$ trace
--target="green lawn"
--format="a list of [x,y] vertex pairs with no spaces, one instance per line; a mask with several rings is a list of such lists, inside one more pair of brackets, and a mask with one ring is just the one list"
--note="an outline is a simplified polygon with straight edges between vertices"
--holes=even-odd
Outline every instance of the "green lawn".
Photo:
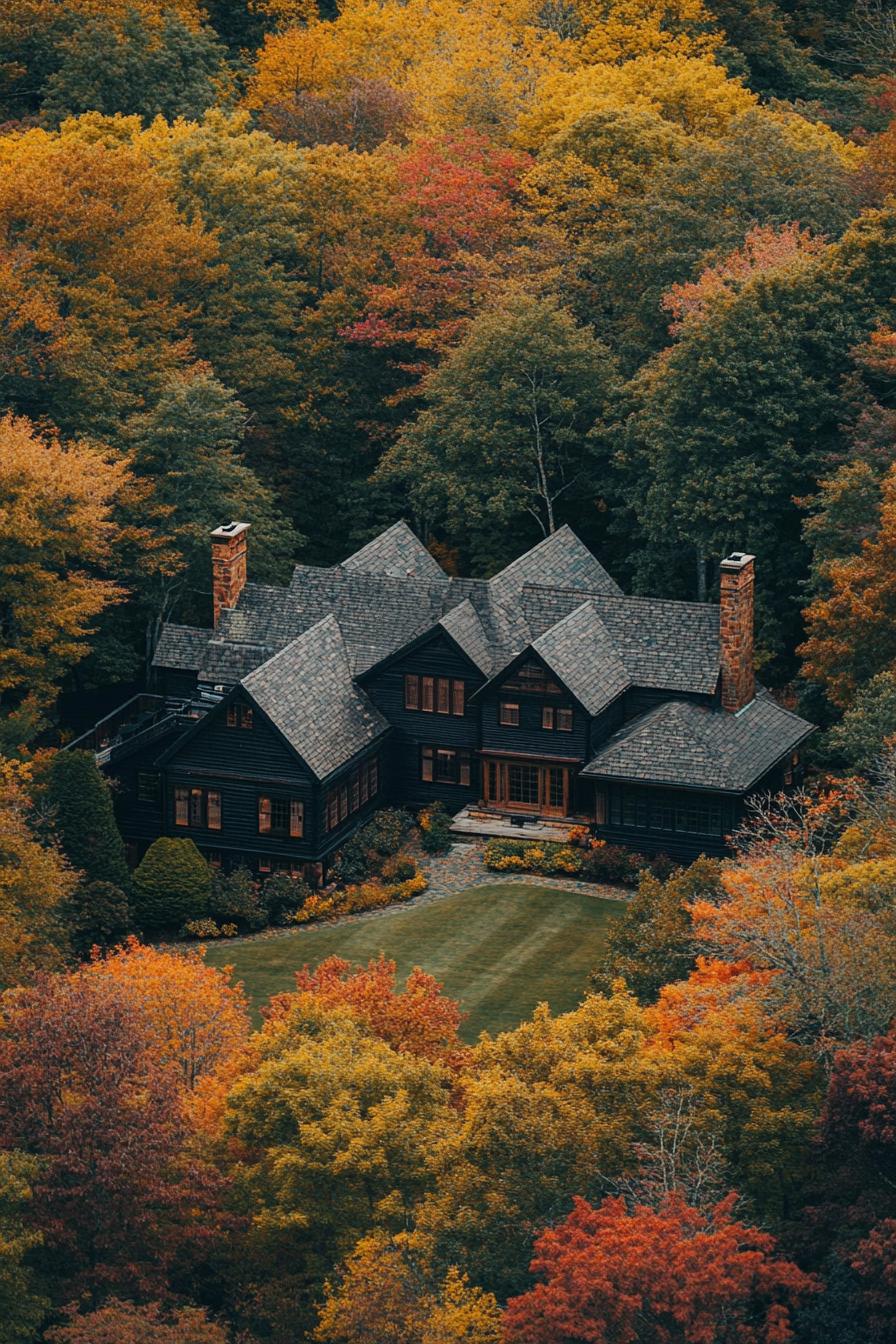
[[556,1013],[569,1010],[579,1002],[609,923],[621,913],[622,903],[564,890],[511,882],[472,888],[427,905],[390,908],[373,917],[337,925],[323,925],[285,932],[281,936],[236,944],[217,943],[209,946],[208,961],[216,965],[233,964],[257,1010],[272,993],[293,988],[293,972],[305,963],[313,965],[334,954],[362,963],[382,952],[396,961],[401,978],[417,965],[436,976],[469,1015],[462,1034],[473,1041],[482,1029],[496,1031],[513,1027],[530,1015],[537,1003],[545,999]]

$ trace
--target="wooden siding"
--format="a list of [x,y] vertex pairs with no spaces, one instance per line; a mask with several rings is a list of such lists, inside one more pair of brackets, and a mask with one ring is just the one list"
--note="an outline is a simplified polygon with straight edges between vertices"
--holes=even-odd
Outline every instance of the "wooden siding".
[[[484,697],[481,702],[482,722],[482,745],[484,750],[529,755],[541,760],[560,759],[584,762],[588,752],[588,717],[566,697],[533,695],[515,691],[504,692],[499,690]],[[571,732],[542,729],[542,709],[544,705],[573,708],[573,726]],[[499,721],[499,705],[503,699],[520,705],[520,723],[516,726],[501,725]]]
[[[613,783],[601,785],[600,781],[594,781],[595,797],[597,788],[605,788],[607,800],[606,822],[596,828],[600,837],[610,843],[620,844],[646,854],[664,853],[675,859],[690,862],[702,853],[719,856],[729,852],[726,840],[738,823],[741,815],[741,800],[729,795],[699,790],[677,790],[650,786]],[[667,810],[685,809],[694,806],[718,808],[720,823],[718,832],[702,834],[652,825],[652,815],[661,808]],[[645,824],[632,825],[622,815],[623,799],[635,806],[643,816]],[[593,802],[590,815],[595,815]]]

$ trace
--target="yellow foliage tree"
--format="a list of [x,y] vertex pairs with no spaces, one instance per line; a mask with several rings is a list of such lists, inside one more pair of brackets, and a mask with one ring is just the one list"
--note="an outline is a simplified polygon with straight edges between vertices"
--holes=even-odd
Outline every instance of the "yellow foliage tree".
[[121,599],[120,589],[101,574],[110,559],[117,533],[112,516],[114,505],[131,481],[125,462],[99,447],[83,442],[64,444],[56,437],[38,432],[28,419],[8,414],[0,419],[0,580],[0,611],[6,612],[0,644],[0,709],[16,717],[6,728],[12,747],[29,735],[29,723],[55,699],[61,678],[86,652],[94,620],[110,603]]
[[60,916],[61,908],[76,886],[78,874],[71,870],[56,847],[39,842],[35,828],[35,818],[28,795],[30,768],[8,761],[0,763],[0,988],[4,989],[28,980],[35,972],[58,968],[64,960],[66,941]]

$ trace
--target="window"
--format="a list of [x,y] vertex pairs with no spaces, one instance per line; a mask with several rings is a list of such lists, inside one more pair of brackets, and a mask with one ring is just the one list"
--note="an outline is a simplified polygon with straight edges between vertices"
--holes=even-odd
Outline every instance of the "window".
[[607,791],[601,787],[596,790],[595,803],[595,822],[599,825],[605,825],[607,818]]
[[504,684],[507,689],[527,691],[535,693],[562,694],[560,686],[550,678],[545,668],[540,664],[533,661],[528,661],[519,668]]
[[682,833],[705,835],[716,835],[721,834],[721,814],[720,807],[700,802],[676,808],[675,813],[675,830]]
[[520,709],[518,703],[502,701],[499,708],[499,721],[502,726],[518,726],[520,721]]
[[206,794],[206,817],[208,829],[217,830],[221,830],[222,819],[221,796],[220,792],[209,790]]
[[404,679],[404,706],[406,710],[418,710],[419,706],[420,678],[415,675],[407,674]]
[[158,773],[140,771],[137,775],[137,797],[139,802],[154,803],[159,801],[160,793],[160,777]]
[[424,745],[421,749],[421,778],[423,782],[431,782],[452,784],[469,787],[471,779],[471,752]]
[[304,803],[300,800],[280,797],[258,796],[258,829],[260,834],[266,834],[282,837],[301,838],[304,830]]
[[326,826],[328,830],[333,830],[377,794],[379,781],[378,770],[378,757],[373,757],[354,768],[348,776],[328,789],[325,800]]
[[228,728],[252,729],[254,724],[253,709],[248,704],[229,704],[226,713],[226,720]]
[[193,788],[177,787],[174,791],[174,818],[176,826],[220,830],[222,821],[221,792],[197,787]]
[[542,728],[548,730],[554,730],[566,732],[572,731],[573,721],[573,710],[568,707],[557,707],[544,705],[542,709]]
[[270,859],[262,857],[258,859],[257,866],[258,872],[262,874],[269,874],[272,870],[272,863]]
[[548,730],[553,730],[555,725],[555,709],[551,706],[544,706],[542,709],[542,728]]
[[404,678],[404,706],[406,710],[417,711],[462,717],[465,712],[465,684],[463,680],[413,674],[406,674]]
[[565,708],[561,707],[556,710],[556,726],[559,731],[567,732],[571,732],[573,727],[573,712],[571,708]]
[[222,867],[222,855],[220,851],[212,850],[208,852],[207,858],[209,864],[213,869],[220,870]]

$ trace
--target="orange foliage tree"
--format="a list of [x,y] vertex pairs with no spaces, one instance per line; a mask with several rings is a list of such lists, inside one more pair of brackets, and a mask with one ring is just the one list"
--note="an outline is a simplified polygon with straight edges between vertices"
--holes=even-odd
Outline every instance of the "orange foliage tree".
[[[403,990],[396,989],[396,964],[381,955],[363,968],[335,956],[326,959],[312,972],[307,966],[295,975],[298,995],[310,995],[322,1008],[347,1007],[369,1030],[396,1050],[457,1069],[467,1061],[469,1054],[457,1035],[463,1015],[456,1001],[443,995],[441,985],[430,975],[416,967],[408,976]],[[268,1013],[271,1024],[288,1015],[293,995],[274,996]]]
[[667,1344],[672,1338],[690,1344],[783,1344],[793,1338],[792,1309],[817,1288],[815,1282],[792,1262],[777,1258],[774,1238],[733,1218],[736,1196],[731,1195],[708,1213],[691,1208],[673,1196],[658,1210],[638,1205],[630,1212],[621,1198],[606,1199],[598,1209],[578,1198],[568,1219],[539,1237],[531,1269],[544,1281],[507,1304],[504,1335],[508,1344],[555,1344],[562,1339],[598,1344]]

